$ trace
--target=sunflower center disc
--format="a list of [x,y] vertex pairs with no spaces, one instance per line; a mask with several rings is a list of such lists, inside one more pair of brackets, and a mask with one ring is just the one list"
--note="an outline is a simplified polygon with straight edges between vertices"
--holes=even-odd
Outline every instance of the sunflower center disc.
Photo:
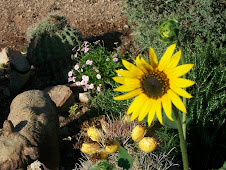
[[142,85],[143,89],[147,95],[151,96],[149,97],[157,98],[162,96],[164,92],[164,84],[165,84],[163,80],[157,78],[151,75],[151,76],[146,77],[142,82]]

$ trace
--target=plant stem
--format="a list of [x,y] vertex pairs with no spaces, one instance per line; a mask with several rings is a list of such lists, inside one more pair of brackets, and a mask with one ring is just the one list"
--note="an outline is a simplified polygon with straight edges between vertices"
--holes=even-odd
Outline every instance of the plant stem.
[[[185,141],[186,139],[186,113],[182,113],[182,128]],[[181,53],[181,63],[182,65],[185,64],[185,61],[183,53],[181,46],[180,45]],[[183,103],[186,109],[186,99],[187,98],[183,97]],[[186,75],[184,73],[183,78],[186,79]]]
[[181,151],[182,155],[183,165],[184,170],[188,170],[189,168],[188,160],[187,151],[186,140],[184,138],[182,127],[180,119],[178,112],[178,111],[173,104],[173,110],[177,123],[178,130],[179,134],[180,142]]

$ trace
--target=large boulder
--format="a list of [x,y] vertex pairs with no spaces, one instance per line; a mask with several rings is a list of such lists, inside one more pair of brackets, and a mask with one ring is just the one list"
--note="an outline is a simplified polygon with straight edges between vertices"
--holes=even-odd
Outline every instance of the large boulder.
[[3,130],[0,134],[0,169],[9,170],[22,168],[26,168],[29,164],[35,160],[39,160],[48,168],[52,170],[59,168],[59,149],[58,134],[59,122],[58,117],[55,106],[48,95],[44,92],[39,90],[31,90],[22,93],[16,96],[13,100],[10,106],[10,112],[8,118],[4,123]]

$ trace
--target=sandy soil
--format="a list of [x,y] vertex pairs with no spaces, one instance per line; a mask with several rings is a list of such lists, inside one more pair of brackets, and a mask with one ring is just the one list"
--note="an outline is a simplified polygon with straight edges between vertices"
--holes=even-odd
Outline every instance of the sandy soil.
[[59,0],[61,1],[53,0],[1,0],[0,3],[0,50],[4,47],[9,47],[20,51],[24,49],[28,43],[26,39],[26,33],[28,28],[33,24],[37,22],[45,17],[51,13],[57,13],[62,15],[66,17],[69,24],[78,30],[84,37],[92,35],[96,36],[100,34],[115,31],[123,33],[121,38],[122,42],[121,49],[122,47],[122,52],[129,51],[133,52],[132,39],[130,35],[131,29],[128,23],[126,16],[123,14],[121,5],[123,0]]

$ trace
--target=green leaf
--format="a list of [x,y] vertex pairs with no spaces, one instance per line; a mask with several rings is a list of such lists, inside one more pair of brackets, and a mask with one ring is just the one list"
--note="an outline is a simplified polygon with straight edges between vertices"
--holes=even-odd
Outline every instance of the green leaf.
[[[163,123],[166,127],[170,128],[177,129],[177,125],[176,121],[172,121],[169,119],[168,118],[165,113],[163,109],[162,111],[163,115]],[[189,125],[191,121],[191,120],[187,115],[186,117],[186,125]],[[179,112],[180,119],[182,122],[182,114],[183,113]],[[173,120],[176,120],[174,115],[172,112],[172,116]]]
[[124,168],[128,170],[132,168],[133,164],[133,160],[126,150],[122,147],[120,145],[118,156],[118,166]]

